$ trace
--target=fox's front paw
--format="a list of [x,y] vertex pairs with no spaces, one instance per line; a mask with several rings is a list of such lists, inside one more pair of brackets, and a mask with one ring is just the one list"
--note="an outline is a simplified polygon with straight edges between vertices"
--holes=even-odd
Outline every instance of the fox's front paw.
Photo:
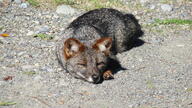
[[103,79],[105,80],[114,79],[114,77],[111,71],[109,70],[108,70],[104,72],[103,75]]

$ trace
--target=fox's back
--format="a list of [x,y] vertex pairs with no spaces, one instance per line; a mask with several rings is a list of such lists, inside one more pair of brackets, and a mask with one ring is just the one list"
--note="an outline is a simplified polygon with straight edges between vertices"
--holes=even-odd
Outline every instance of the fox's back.
[[114,29],[115,26],[118,22],[118,24],[123,23],[121,24],[125,23],[123,21],[124,17],[123,17],[124,15],[120,12],[116,10],[112,9],[104,8],[100,9],[98,9],[90,11],[86,13],[79,17],[70,24],[69,27],[75,28],[79,28],[79,26],[86,25],[87,25],[91,26],[95,28],[100,32],[101,32],[106,35],[108,35],[108,31],[109,32],[113,29]]
[[[98,28],[100,28],[110,25],[114,25],[115,21],[116,22],[122,21],[124,15],[120,12],[116,10],[112,9],[104,8],[100,9],[98,9],[90,11],[86,13],[79,17],[70,24],[69,27],[78,27],[84,25],[90,25],[94,26]],[[105,29],[104,27],[103,29]]]

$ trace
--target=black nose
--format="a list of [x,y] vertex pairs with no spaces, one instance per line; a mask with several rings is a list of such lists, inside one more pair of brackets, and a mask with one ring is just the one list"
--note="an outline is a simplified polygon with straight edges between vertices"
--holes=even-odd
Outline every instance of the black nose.
[[100,78],[99,75],[94,74],[93,76],[92,74],[92,78],[95,84],[96,83],[98,82]]

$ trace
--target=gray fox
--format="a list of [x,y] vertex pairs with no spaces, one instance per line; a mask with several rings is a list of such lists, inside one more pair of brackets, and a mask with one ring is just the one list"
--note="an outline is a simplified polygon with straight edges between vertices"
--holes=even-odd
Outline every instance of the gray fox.
[[112,70],[109,70],[110,59],[115,59],[115,55],[118,53],[129,50],[131,48],[133,40],[138,37],[141,32],[141,28],[138,22],[132,14],[124,14],[117,10],[109,8],[102,8],[98,9],[92,10],[80,16],[71,23],[69,25],[65,30],[63,34],[63,38],[58,42],[57,50],[57,54],[59,61],[64,68],[68,72],[76,78],[82,79],[89,82],[94,83],[98,83],[102,79],[108,79],[113,78]]

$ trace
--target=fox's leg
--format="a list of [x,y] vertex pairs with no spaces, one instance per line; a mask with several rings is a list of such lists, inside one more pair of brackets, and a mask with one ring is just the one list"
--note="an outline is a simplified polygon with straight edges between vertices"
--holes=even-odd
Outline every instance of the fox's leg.
[[103,75],[103,79],[106,80],[113,79],[114,77],[111,70],[108,70],[104,72]]
[[128,46],[127,45],[130,38],[129,32],[127,32],[124,22],[120,21],[117,22],[113,25],[110,26],[107,31],[107,35],[111,37],[112,37],[113,41],[113,47],[111,47],[115,49],[112,49],[112,50],[116,49],[114,50],[118,53],[120,53],[127,50],[128,48]]

